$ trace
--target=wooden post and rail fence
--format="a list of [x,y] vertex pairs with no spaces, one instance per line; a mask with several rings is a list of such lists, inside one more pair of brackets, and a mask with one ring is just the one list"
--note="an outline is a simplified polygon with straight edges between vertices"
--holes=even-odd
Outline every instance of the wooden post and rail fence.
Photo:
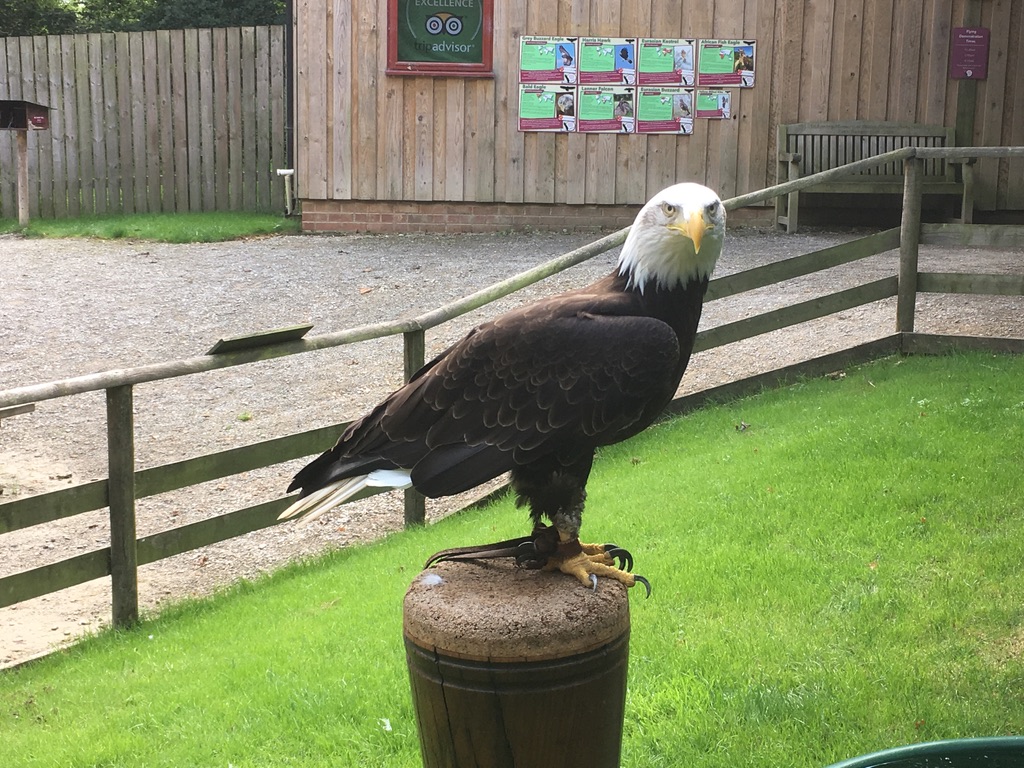
[[[401,334],[404,339],[404,367],[407,378],[424,363],[426,331],[622,244],[628,231],[624,229],[416,318],[363,326],[302,339],[307,327],[247,338],[202,356],[74,377],[0,392],[0,417],[23,411],[34,402],[105,390],[109,470],[107,478],[0,504],[0,535],[95,510],[109,508],[111,545],[0,578],[0,608],[98,578],[111,576],[114,626],[129,626],[138,618],[138,566],[274,525],[289,499],[280,498],[137,539],[134,502],[138,499],[315,454],[331,446],[344,426],[343,422],[242,447],[141,470],[135,468],[133,388],[140,384]],[[676,399],[668,409],[676,413],[691,409],[709,400],[739,396],[796,376],[819,375],[842,366],[900,352],[937,352],[956,344],[1020,353],[1024,351],[1024,340],[938,337],[913,333],[917,292],[1024,295],[1024,275],[918,273],[917,258],[919,244],[1024,247],[1024,226],[921,223],[920,164],[927,159],[1024,157],[1024,147],[910,148],[890,152],[727,200],[728,210],[759,203],[878,163],[903,162],[905,173],[902,225],[846,243],[713,280],[706,300],[717,300],[900,248],[899,274],[699,332],[694,350],[699,352],[884,299],[897,297],[895,334],[854,348]],[[424,500],[416,491],[406,491],[405,520],[407,527],[424,522]]]

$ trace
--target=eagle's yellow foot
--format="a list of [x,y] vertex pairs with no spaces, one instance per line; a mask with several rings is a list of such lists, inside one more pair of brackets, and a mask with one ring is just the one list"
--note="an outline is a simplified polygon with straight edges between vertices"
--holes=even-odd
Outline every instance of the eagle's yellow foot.
[[[651,595],[651,586],[646,578],[630,573],[627,569],[632,567],[632,557],[629,552],[613,545],[581,544],[577,539],[559,544],[556,552],[549,557],[542,569],[547,570],[557,570],[575,577],[584,585],[597,589],[597,576],[610,577],[631,588],[638,582],[645,587],[647,596]],[[614,566],[617,560],[621,567]]]

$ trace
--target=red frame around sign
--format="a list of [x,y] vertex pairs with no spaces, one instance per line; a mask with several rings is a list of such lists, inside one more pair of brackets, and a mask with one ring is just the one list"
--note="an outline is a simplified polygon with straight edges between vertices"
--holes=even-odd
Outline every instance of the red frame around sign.
[[413,61],[403,61],[398,59],[398,0],[388,0],[387,57],[387,66],[385,71],[387,75],[426,76],[441,77],[445,76],[469,78],[476,77],[493,77],[493,0],[482,0],[483,22],[482,63],[421,62]]

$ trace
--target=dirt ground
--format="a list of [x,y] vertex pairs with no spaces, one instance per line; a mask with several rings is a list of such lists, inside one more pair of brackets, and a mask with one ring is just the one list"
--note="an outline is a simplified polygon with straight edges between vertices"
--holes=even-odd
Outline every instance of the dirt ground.
[[[419,314],[593,240],[596,233],[455,235],[451,236],[289,236],[207,245],[0,238],[0,390],[94,372],[203,355],[217,339],[300,323],[314,323],[313,335]],[[358,415],[401,383],[401,340],[387,339],[135,387],[137,467],[144,468],[329,424]],[[233,581],[253,577],[300,557],[376,538],[402,527],[402,499],[394,492],[348,506],[307,527],[286,524],[144,566],[140,571],[140,601],[145,613],[182,597],[206,594]],[[106,447],[103,393],[39,402],[34,413],[12,417],[0,423],[0,502],[105,477]],[[696,355],[682,383],[684,391],[693,391],[884,336],[895,330],[895,301],[888,300]],[[101,579],[0,610],[0,667],[16,664],[66,644],[110,622],[109,579]],[[138,534],[146,535],[280,496],[301,460],[138,501]],[[891,253],[706,305],[701,327],[711,327],[896,273],[898,255]],[[0,577],[106,546],[110,539],[104,510],[0,536]],[[920,296],[917,331],[1024,337],[1024,300],[1017,297]],[[756,229],[731,229],[716,275],[731,273],[842,242],[864,232],[817,230],[790,236]],[[481,320],[529,299],[583,284],[611,269],[618,252],[612,252],[427,334],[428,358]],[[924,248],[921,270],[1023,273],[1024,251]],[[436,519],[466,504],[466,496],[428,503],[428,519]]]

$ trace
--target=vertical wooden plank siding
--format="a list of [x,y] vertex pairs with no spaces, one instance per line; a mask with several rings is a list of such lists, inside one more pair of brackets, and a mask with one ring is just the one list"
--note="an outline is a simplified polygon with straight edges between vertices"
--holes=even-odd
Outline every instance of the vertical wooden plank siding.
[[[32,214],[50,217],[110,212],[181,211],[231,207],[259,210],[283,210],[283,191],[271,159],[284,163],[284,52],[282,27],[233,29],[233,47],[228,51],[226,30],[219,30],[221,64],[215,80],[212,30],[164,30],[155,32],[90,34],[0,39],[0,65],[7,69],[0,85],[0,98],[26,99],[51,106],[49,131],[34,132],[29,142]],[[0,130],[0,217],[12,216],[16,206],[13,177],[16,164],[10,132]],[[215,184],[219,174],[223,177],[220,199]],[[214,131],[221,141],[215,157]],[[277,111],[276,121],[266,114]],[[264,73],[257,84],[256,71]]]
[[171,147],[170,152],[173,158],[173,194],[168,194],[165,199],[165,210],[182,211],[189,211],[189,159],[188,90],[186,82],[186,73],[185,30],[175,30],[170,32],[169,103],[171,112],[170,119],[164,118],[169,124]]
[[[417,78],[384,75],[386,0],[355,0],[349,7],[354,34],[352,75],[338,78],[352,87],[347,104],[336,105],[332,120],[347,120],[352,132],[339,140],[374,152],[357,152],[353,158],[353,181],[349,193],[330,191],[340,199],[485,201],[587,204],[638,204],[666,184],[685,179],[707,182],[728,195],[752,190],[774,182],[776,127],[781,123],[816,120],[896,120],[951,124],[958,86],[947,78],[950,27],[961,24],[965,0],[925,0],[915,3],[878,0],[690,0],[683,5],[649,0],[510,0],[494,4],[494,79],[436,79],[430,87]],[[698,121],[694,136],[547,135],[517,131],[518,89],[516,81],[519,39],[523,34],[755,38],[758,44],[757,85],[734,93],[733,120]],[[1007,118],[1021,86],[998,66],[980,92],[1003,91],[1001,98],[978,99],[975,123],[985,144],[1009,143],[1024,120]],[[985,14],[1001,24],[995,55],[1019,38],[1019,11],[1011,0],[990,0]],[[297,58],[311,81],[317,68],[340,71],[338,45],[333,45],[331,63],[321,47],[301,47]],[[320,25],[347,8],[327,0],[302,0],[304,15],[298,25]],[[978,186],[1010,190],[1009,161],[980,177]],[[993,191],[985,205],[1000,206],[1022,195],[1014,183],[1014,195]],[[323,122],[298,126],[299,135],[309,143],[322,131]],[[300,169],[301,196],[319,199]],[[853,154],[864,149],[851,145],[841,151]],[[320,104],[330,95],[320,91]]]
[[156,83],[157,88],[156,101],[159,116],[157,120],[158,135],[157,152],[159,159],[159,210],[166,212],[175,211],[175,172],[174,168],[175,150],[173,138],[173,99],[171,91],[171,76],[173,65],[171,57],[171,33],[167,30],[161,30],[156,33],[156,58],[158,63]]
[[[646,138],[646,157],[645,188],[643,196],[649,198],[665,187],[669,186],[677,181],[676,166],[676,146],[687,139],[679,139],[670,135],[654,135]],[[682,22],[683,18],[682,5],[678,3],[652,2],[651,11],[651,34],[656,37],[677,38],[683,35]],[[579,199],[571,202],[583,202]]]
[[[625,201],[646,198],[646,158],[648,141],[646,137],[634,136],[632,141],[617,141],[616,152],[616,167],[622,171],[617,173],[615,181],[615,201]],[[621,0],[620,13],[624,25],[629,25],[630,31],[628,35],[638,37],[651,37],[652,0]],[[742,25],[742,10],[743,0],[736,0],[740,7],[740,12],[736,21],[737,25]]]
[[[766,116],[771,116],[771,89],[763,80],[759,86],[746,94],[741,104],[739,146],[746,155],[746,160],[740,162],[737,177],[737,191],[755,190],[766,178],[770,184],[774,178],[776,165],[776,150],[774,141],[766,144],[762,139]],[[748,0],[745,16],[744,36],[767,42],[758,48],[759,68],[763,67],[766,72],[772,72],[775,50],[771,42],[774,30],[775,16],[770,3],[765,0]],[[769,136],[776,136],[775,127],[769,124]]]
[[[299,4],[308,23],[299,22],[296,34],[301,54],[305,56],[308,66],[299,75],[299,82],[304,83],[305,93],[300,101],[301,111],[296,122],[309,126],[310,130],[301,134],[299,140],[300,157],[304,157],[303,166],[305,173],[302,196],[316,199],[326,199],[328,195],[327,177],[328,113],[328,85],[331,81],[321,58],[326,55],[328,27],[321,3],[304,0]],[[321,11],[314,15],[311,11],[315,7]]]
[[[550,203],[555,201],[555,142],[558,134],[539,132],[525,133],[523,138],[524,150],[524,201],[528,203]],[[550,8],[551,4],[546,0],[527,0],[525,9],[526,17],[532,21],[527,34],[536,35],[554,35],[557,31],[557,14],[544,13],[545,8]],[[512,63],[513,67],[517,65],[517,58]]]
[[[1009,158],[1001,169],[1000,184],[999,207],[1011,210],[1024,210],[1024,158]],[[1007,78],[1005,86],[1006,94],[1005,102],[1007,106],[1005,118],[1003,139],[1014,145],[1024,145],[1024,88],[1015,87],[1019,78]],[[1024,44],[1024,4],[1017,3],[1012,6],[1011,31],[1009,46],[1010,51],[1021,51]]]
[[[0,209],[8,219],[16,216],[17,205],[15,171],[17,164],[15,156],[15,143],[7,132],[0,132],[0,166],[5,172],[0,174]],[[8,73],[20,72],[20,67],[11,66],[7,58],[13,47],[19,43],[20,38],[8,37],[0,39],[0,67],[4,67]],[[20,86],[20,78],[8,77],[0,79],[0,99],[11,100],[18,98],[13,89]]]
[[[744,104],[752,93],[736,88],[732,93],[731,118],[714,121],[708,128],[708,181],[723,198],[734,196],[740,192],[737,188],[737,178],[739,170],[739,157],[742,153],[739,143],[739,120],[744,111]],[[713,33],[716,38],[737,39],[744,37],[744,0],[718,0],[715,7],[716,12],[713,18]]]
[[[261,183],[261,190],[269,188],[269,195],[265,197],[261,194],[261,210],[280,211],[285,210],[285,196],[283,180],[275,174],[277,169],[285,169],[290,165],[286,152],[286,101],[289,97],[285,89],[285,70],[287,66],[285,50],[285,35],[283,26],[276,26],[269,29],[270,43],[268,69],[270,80],[269,87],[266,93],[270,103],[270,114],[269,133],[260,135],[263,142],[261,146],[268,152],[270,160],[268,169],[264,163],[263,170],[270,174],[268,183]],[[265,198],[269,207],[264,209],[262,202]]]
[[[714,186],[718,181],[717,176],[709,166],[708,146],[710,132],[719,130],[718,120],[702,121],[695,121],[694,134],[676,140],[676,169],[678,181],[690,181],[708,184]],[[714,0],[698,0],[688,3],[682,19],[682,37],[687,38],[708,37],[714,35]]]
[[101,34],[102,101],[101,133],[104,143],[104,157],[105,195],[109,211],[121,211],[120,191],[122,167],[118,137],[120,132],[118,122],[116,45],[114,32]]
[[213,102],[213,183],[214,193],[213,208],[231,210],[232,204],[230,197],[229,138],[231,127],[231,95],[229,91],[227,53],[228,29],[212,29],[212,43],[213,57],[211,71]]
[[[1010,0],[993,0],[982,5],[982,26],[988,27],[991,31],[987,79],[979,83],[979,96],[976,109],[974,138],[977,145],[992,145],[998,143],[1003,133],[1003,124],[1005,101],[1004,83],[1008,76],[1017,78],[1020,73],[1008,71],[1010,20]],[[975,201],[977,206],[984,209],[996,208],[998,180],[1001,161],[996,159],[981,159],[976,167],[976,174],[985,179],[992,179],[995,183],[982,184],[975,192]],[[1017,49],[1013,52],[1014,60],[1019,59],[1021,51]]]
[[68,150],[66,155],[67,189],[67,210],[69,216],[78,216],[81,211],[81,189],[80,154],[77,150],[79,142],[77,104],[75,85],[75,48],[73,36],[65,35],[60,38],[61,101],[63,124],[62,138]]
[[[27,181],[30,188],[29,197],[29,212],[30,218],[39,216],[39,163],[38,154],[39,143],[34,136],[31,142],[26,141],[26,155],[28,162],[28,174]],[[32,67],[33,49],[32,38],[26,38],[20,46],[19,55],[19,64],[22,71],[31,72]],[[35,85],[34,80],[30,79],[23,85],[24,96],[30,99],[34,97]]]
[[[149,210],[147,193],[149,181],[148,175],[145,121],[146,117],[145,102],[145,83],[143,66],[139,65],[129,70],[130,125],[133,175],[134,179],[133,212],[143,212]],[[137,62],[144,62],[145,58],[143,35],[133,35],[128,37],[129,58]]]
[[[574,133],[566,137],[568,161],[565,202],[571,204],[583,204],[586,200],[586,136]],[[572,0],[568,24],[568,28],[574,32],[584,28],[585,21],[589,16],[589,3],[582,0]],[[518,50],[512,53],[515,67],[518,60]],[[662,4],[654,2],[655,6]]]
[[[133,69],[123,66],[119,66],[116,97],[118,117],[117,124],[121,190],[120,201],[122,213],[136,213],[135,182],[135,166],[133,123],[134,104],[132,99],[133,87]],[[118,62],[131,62],[131,46],[129,33],[115,33],[115,57]]]
[[88,53],[87,66],[88,88],[86,93],[88,117],[88,140],[92,146],[93,175],[92,204],[86,209],[96,213],[104,213],[108,212],[107,189],[107,168],[104,120],[103,83],[101,36],[97,33],[87,35]]
[[[587,159],[586,180],[586,201],[601,204],[615,204],[616,175],[619,169],[615,168],[616,147],[620,138],[613,134],[598,134],[586,136],[586,155]],[[599,36],[616,36],[620,30],[621,15],[618,2],[607,0],[591,0],[590,33]],[[706,0],[710,3],[714,0]]]
[[[273,174],[279,166],[274,166],[268,146],[260,141],[260,137],[269,136],[271,117],[271,84],[268,58],[256,55],[254,59],[252,92],[255,96],[253,107],[254,113],[252,128],[251,163],[250,176],[246,183],[251,185],[254,204],[250,210],[257,210],[262,206],[271,207],[269,196],[272,187],[261,188],[259,184],[260,172],[268,170]],[[270,49],[269,27],[255,27],[254,32],[254,52]],[[271,179],[271,184],[277,178],[275,174]]]
[[[774,182],[776,125],[807,120],[902,120],[967,127],[967,139],[982,145],[1024,145],[1024,86],[1010,60],[1022,44],[1022,4],[1008,0],[848,0],[687,0],[686,4],[639,0],[504,0],[494,3],[494,77],[469,79],[386,76],[386,0],[296,0],[295,159],[299,196],[308,199],[638,204],[669,183],[687,179],[708,182],[726,194],[742,193]],[[53,106],[50,129],[29,139],[32,215],[63,216],[91,212],[283,207],[283,184],[274,171],[284,165],[284,34],[278,27],[0,39],[0,97],[33,99]],[[522,34],[543,34],[682,37],[753,37],[758,41],[757,86],[734,93],[734,120],[698,121],[694,136],[543,135],[518,132],[517,45]],[[978,23],[993,29],[989,76],[984,82],[951,81],[947,76],[951,27]],[[1024,160],[979,162],[976,197],[981,209],[1024,210]],[[14,137],[0,130],[0,216],[11,217],[16,206]]]
[[[31,182],[38,195],[37,205],[38,215],[51,218],[54,214],[53,183],[53,165],[52,136],[47,132],[37,134],[30,151],[35,157],[37,171]],[[49,104],[49,85],[47,73],[47,37],[35,35],[32,39],[32,59],[31,66],[34,73],[33,92],[33,101]]]
[[[256,49],[256,29],[252,27],[243,27],[240,31],[242,35],[242,54],[239,58],[240,76],[239,101],[241,105],[242,129],[241,144],[237,141],[232,142],[232,150],[239,155],[242,188],[240,190],[241,203],[239,207],[244,211],[256,211],[256,165],[258,158],[256,151],[256,106],[258,98],[256,94],[256,69],[253,65]],[[253,93],[253,97],[246,96]]]
[[160,113],[158,80],[160,67],[158,65],[157,31],[144,31],[143,36],[144,63],[142,68],[143,72],[145,107],[142,135],[142,140],[144,145],[146,174],[146,195],[145,199],[146,211],[161,211],[162,177],[159,117]]
[[243,111],[241,91],[241,30],[237,28],[225,29],[226,42],[224,65],[226,74],[227,121],[226,141],[223,156],[227,159],[228,204],[229,210],[241,210],[242,203],[243,154],[241,150],[243,139]]
[[[519,95],[517,77],[496,77],[494,84],[498,109],[496,116],[495,157],[495,176],[497,189],[502,190],[502,199],[507,202],[520,203],[524,201],[525,134],[519,132],[517,122]],[[506,45],[495,45],[493,52],[495,72],[511,72],[518,65],[519,39],[526,33],[526,0],[506,0],[495,4],[494,15],[495,37],[502,30],[507,41]],[[460,162],[459,167],[447,169],[449,178],[459,177],[458,196],[449,188],[449,199],[460,199],[463,187],[461,182],[462,170]],[[580,0],[572,7],[577,8],[586,4],[584,0]],[[463,89],[459,85],[457,89],[459,100],[463,95]]]
[[[342,84],[349,89],[353,134],[349,139],[353,148],[351,195],[359,200],[375,198],[377,191],[378,160],[380,149],[378,138],[378,94],[384,83],[383,70],[379,68],[379,51],[385,40],[384,28],[378,25],[377,7],[375,3],[361,3],[353,3],[353,50],[354,67],[352,81]],[[296,125],[297,132],[302,123],[300,119]],[[456,168],[461,175],[461,161]]]
[[208,211],[217,209],[215,149],[215,123],[213,37],[213,29],[199,30],[198,41],[198,48],[200,64],[198,75],[198,108],[200,124],[200,159],[201,197],[200,210]]
[[952,0],[929,0],[928,5],[923,14],[923,49],[927,51],[932,63],[922,68],[922,74],[924,89],[917,106],[917,121],[926,124],[936,125],[951,124],[946,122],[945,107],[947,103],[948,75],[948,70],[939,64],[948,60],[952,22]]
[[[51,155],[53,175],[51,191],[53,206],[53,216],[58,217],[66,216],[68,212],[66,149],[63,126],[64,117],[63,110],[50,111],[50,121],[49,136],[46,143]],[[63,91],[63,83],[61,73],[61,52],[60,37],[49,35],[46,39],[47,59],[47,89],[36,94],[49,106],[61,103]]]
[[333,81],[333,93],[337,103],[332,112],[332,144],[331,195],[336,198],[346,198],[352,195],[352,168],[353,162],[351,96],[352,90],[352,74],[356,64],[351,55],[353,45],[352,34],[352,14],[343,12],[335,12],[333,22],[332,48],[334,52]]

